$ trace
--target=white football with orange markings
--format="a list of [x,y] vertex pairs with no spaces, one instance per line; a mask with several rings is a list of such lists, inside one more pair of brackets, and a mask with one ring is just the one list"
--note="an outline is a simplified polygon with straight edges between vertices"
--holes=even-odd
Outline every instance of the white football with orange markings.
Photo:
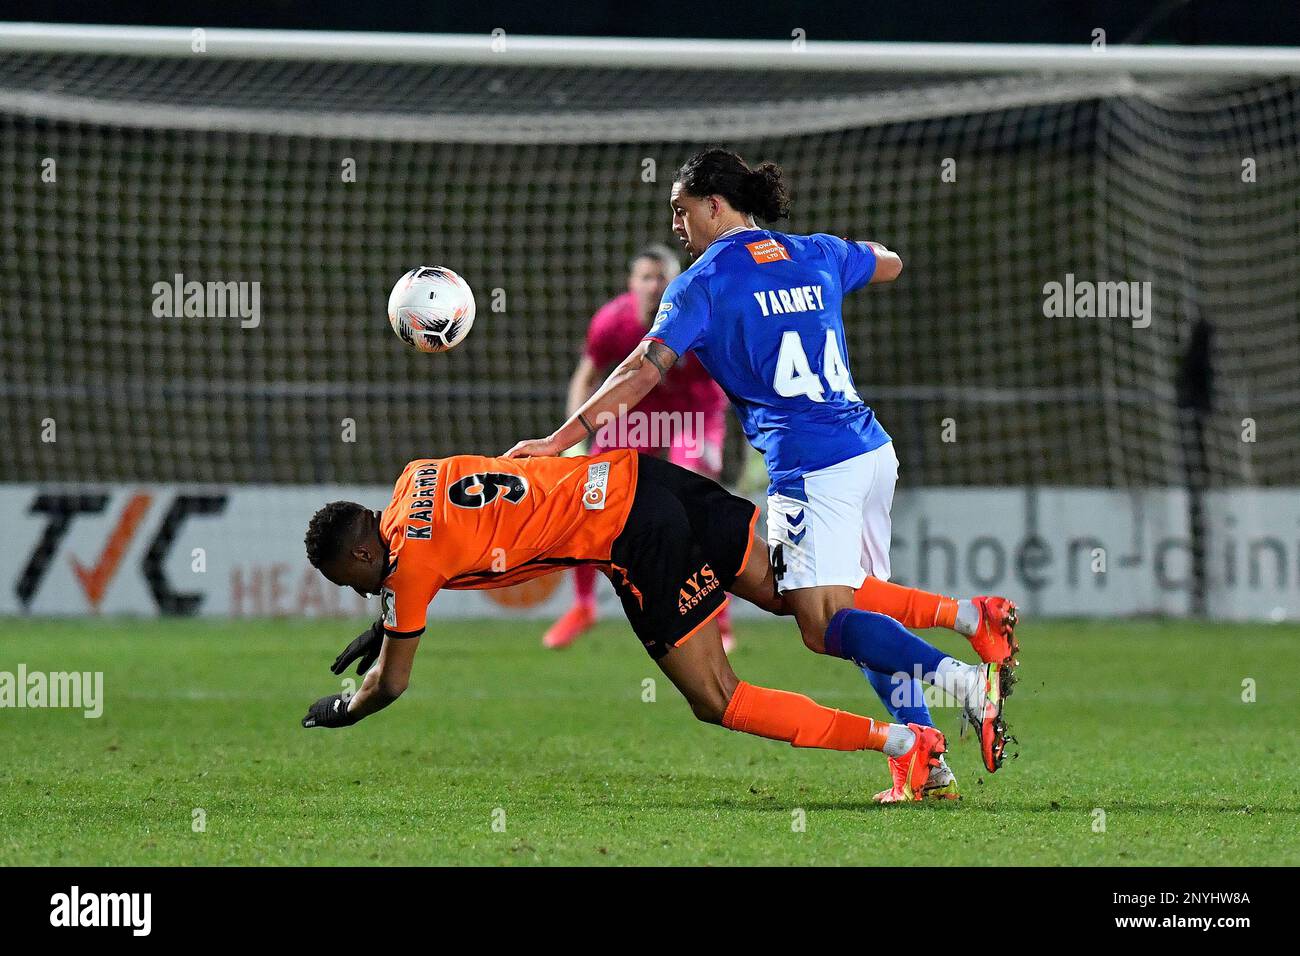
[[393,331],[408,345],[422,352],[432,353],[450,350],[463,341],[473,325],[476,311],[473,293],[467,282],[451,269],[439,266],[423,266],[409,270],[395,285],[390,295],[388,306],[388,318]]

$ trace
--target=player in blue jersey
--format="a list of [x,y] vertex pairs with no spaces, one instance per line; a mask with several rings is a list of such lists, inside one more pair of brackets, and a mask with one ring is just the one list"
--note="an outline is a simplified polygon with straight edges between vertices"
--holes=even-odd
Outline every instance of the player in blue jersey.
[[[634,407],[684,353],[693,351],[730,399],[751,444],[764,455],[769,474],[767,523],[777,594],[734,592],[775,613],[794,615],[809,649],[858,662],[892,714],[932,727],[920,680],[946,687],[971,679],[973,665],[962,664],[909,633],[904,626],[949,626],[967,635],[985,663],[979,677],[987,683],[988,703],[979,727],[983,759],[990,773],[998,768],[1007,742],[1001,704],[1013,681],[1015,606],[1002,598],[981,597],[962,602],[889,583],[890,512],[898,466],[889,435],[857,392],[850,369],[841,313],[843,296],[865,285],[893,281],[901,272],[902,260],[879,243],[849,241],[828,235],[792,236],[757,227],[755,217],[770,223],[787,215],[788,200],[780,169],[768,162],[752,170],[733,152],[714,148],[695,155],[681,168],[672,188],[673,230],[696,261],[668,287],[648,336],[581,409],[548,438],[517,443],[507,456],[558,454],[594,432],[593,421]],[[869,647],[906,646],[916,655],[913,674],[882,674],[865,667]],[[956,796],[956,782],[946,765],[936,768],[927,790],[934,796]],[[891,765],[895,786],[876,795],[884,803],[901,799],[905,770]]]

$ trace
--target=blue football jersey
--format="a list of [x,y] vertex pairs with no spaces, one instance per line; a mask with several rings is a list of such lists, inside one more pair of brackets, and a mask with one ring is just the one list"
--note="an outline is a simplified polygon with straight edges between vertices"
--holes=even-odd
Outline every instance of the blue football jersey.
[[693,350],[733,404],[750,444],[764,455],[773,491],[797,488],[806,473],[842,462],[888,443],[890,438],[857,393],[849,366],[841,312],[843,295],[868,284],[875,270],[876,255],[869,245],[822,234],[798,237],[755,228],[719,238],[667,288],[654,325],[647,334],[681,355]]

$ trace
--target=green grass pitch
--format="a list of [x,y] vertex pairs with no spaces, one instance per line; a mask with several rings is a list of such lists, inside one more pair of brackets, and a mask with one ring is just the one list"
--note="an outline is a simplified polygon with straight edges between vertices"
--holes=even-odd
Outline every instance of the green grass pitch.
[[[993,777],[983,772],[974,741],[957,739],[955,709],[937,711],[965,797],[959,804],[877,807],[869,799],[887,778],[880,755],[800,750],[697,723],[621,622],[608,621],[566,653],[540,649],[538,622],[435,622],[419,651],[410,691],[390,709],[350,729],[305,731],[298,725],[309,701],[340,688],[327,666],[363,622],[75,620],[0,620],[0,669],[104,671],[106,704],[99,720],[68,710],[0,710],[0,865],[441,864],[983,864],[1300,865],[1300,656],[1300,627],[1150,622],[1030,622],[1022,626],[1021,680],[1006,712],[1022,754]],[[854,667],[805,651],[789,621],[741,622],[735,670],[750,682],[808,693],[822,703],[879,717],[882,709]],[[960,637],[929,631],[944,649],[971,657]],[[1255,681],[1255,702],[1242,701],[1245,679]],[[655,701],[642,701],[645,679],[655,680]]]

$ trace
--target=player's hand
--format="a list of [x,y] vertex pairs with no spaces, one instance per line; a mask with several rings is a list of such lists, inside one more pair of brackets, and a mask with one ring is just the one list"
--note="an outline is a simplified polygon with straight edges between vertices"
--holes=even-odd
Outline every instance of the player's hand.
[[348,727],[361,719],[348,712],[348,698],[340,693],[321,698],[312,704],[302,722],[304,728],[320,727],[329,728]]
[[509,459],[527,457],[558,456],[563,450],[555,439],[549,437],[544,439],[535,439],[522,441],[518,443],[505,453],[502,457]]
[[355,639],[337,656],[330,669],[333,674],[341,676],[354,659],[359,661],[356,672],[359,675],[364,674],[376,661],[382,648],[384,637],[383,619],[377,619],[372,625]]

